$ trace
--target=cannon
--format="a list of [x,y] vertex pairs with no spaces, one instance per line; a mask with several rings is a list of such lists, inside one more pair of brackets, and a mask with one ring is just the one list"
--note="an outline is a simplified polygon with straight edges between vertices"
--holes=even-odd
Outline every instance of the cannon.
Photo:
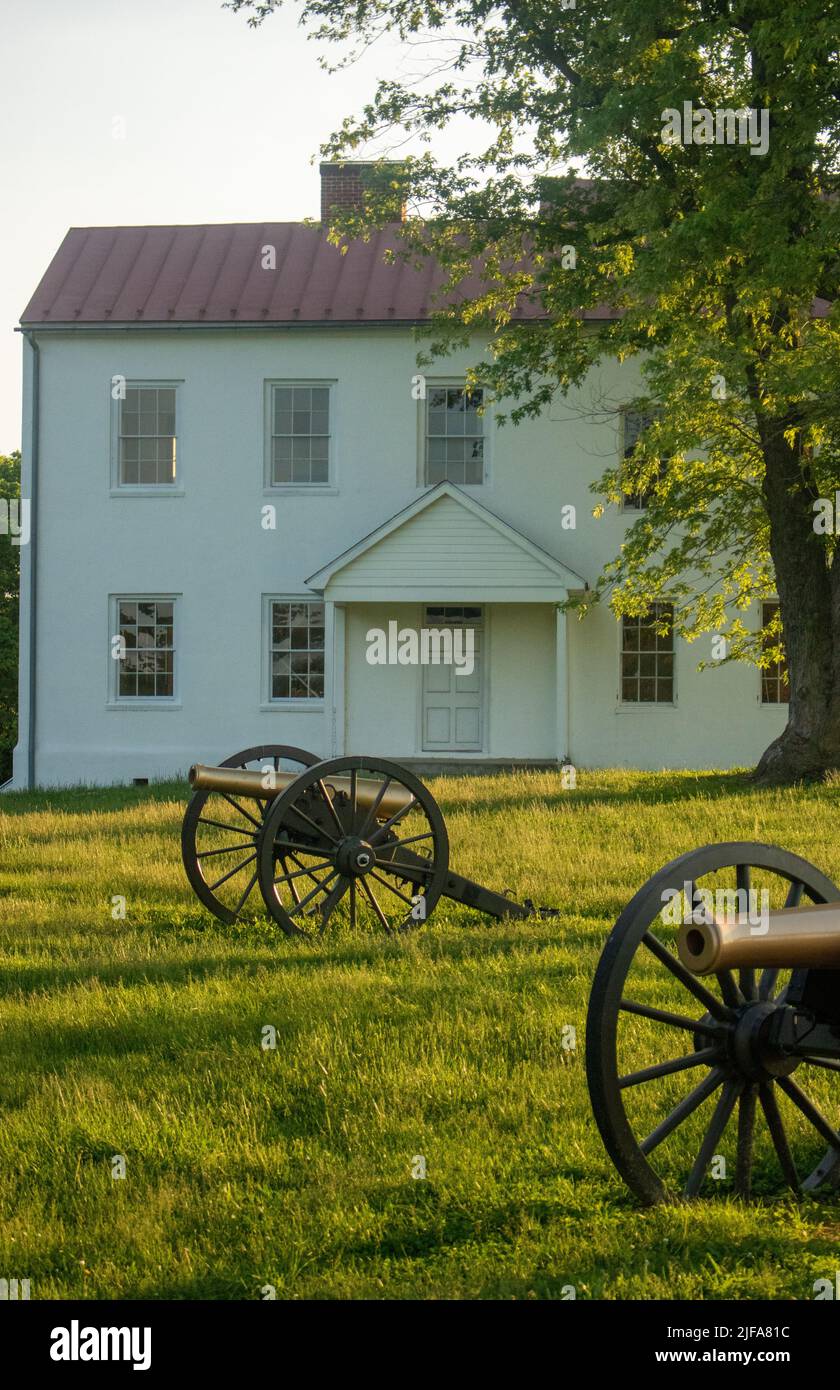
[[289,745],[259,745],[233,755],[218,766],[195,764],[188,773],[193,792],[183,819],[181,842],[185,871],[200,901],[221,921],[232,925],[250,905],[256,888],[271,918],[289,935],[311,936],[323,932],[331,920],[392,932],[403,931],[427,921],[441,895],[497,919],[555,915],[552,908],[535,908],[530,900],[521,903],[463,877],[449,868],[449,841],[443,817],[431,793],[415,775],[391,761],[359,755],[320,761],[315,755]]
[[801,857],[770,845],[738,842],[707,846],[675,858],[640,888],[618,917],[596,968],[589,1001],[586,1038],[587,1079],[594,1116],[609,1157],[632,1192],[645,1204],[717,1193],[744,1198],[774,1193],[781,1179],[797,1195],[840,1186],[837,1074],[840,1070],[840,889]]

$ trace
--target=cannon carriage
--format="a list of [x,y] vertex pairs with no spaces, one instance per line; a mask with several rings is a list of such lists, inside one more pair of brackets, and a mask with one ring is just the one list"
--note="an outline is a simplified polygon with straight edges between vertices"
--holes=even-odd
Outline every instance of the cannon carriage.
[[441,812],[429,790],[413,773],[391,761],[358,755],[321,761],[308,751],[286,745],[260,745],[233,755],[218,766],[194,765],[188,774],[193,791],[182,825],[182,856],[187,876],[201,902],[223,922],[231,924],[260,897],[273,920],[289,935],[320,935],[332,921],[346,920],[353,927],[381,929],[387,933],[406,930],[426,922],[442,895],[494,918],[526,918],[536,913],[553,916],[553,908],[535,908],[469,880],[449,868],[449,838]]
[[609,1156],[632,1192],[645,1203],[710,1194],[713,1190],[745,1198],[778,1191],[780,1177],[795,1194],[840,1186],[840,1134],[837,1127],[837,1074],[840,1070],[840,890],[809,862],[774,846],[729,842],[692,851],[667,864],[635,894],[618,918],[596,969],[589,1003],[586,1040],[587,1077],[594,1116]]

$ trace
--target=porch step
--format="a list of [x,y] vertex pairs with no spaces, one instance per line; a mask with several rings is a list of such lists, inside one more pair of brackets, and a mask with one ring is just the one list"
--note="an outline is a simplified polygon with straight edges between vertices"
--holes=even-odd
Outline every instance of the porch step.
[[421,776],[479,776],[527,769],[532,770],[558,770],[561,765],[557,760],[538,760],[518,759],[496,760],[464,760],[411,758],[401,757],[397,760],[403,766]]

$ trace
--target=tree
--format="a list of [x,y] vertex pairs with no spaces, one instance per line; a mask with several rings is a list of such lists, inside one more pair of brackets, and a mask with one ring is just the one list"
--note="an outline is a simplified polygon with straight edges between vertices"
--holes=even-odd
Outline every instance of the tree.
[[[9,501],[20,499],[20,452],[15,452],[8,456],[0,456],[0,783],[8,779],[12,771],[12,753],[17,737],[18,669],[18,627],[20,546],[12,544],[12,536],[9,526]],[[17,529],[18,518],[16,513],[12,519]]]
[[[616,614],[642,612],[660,598],[674,603],[674,629],[691,641],[710,631],[726,638],[726,658],[768,663],[780,655],[779,634],[748,632],[743,614],[757,599],[778,593],[790,685],[789,724],[762,756],[756,776],[769,782],[815,777],[840,766],[840,566],[831,511],[840,481],[840,366],[838,140],[840,133],[840,2],[828,0],[589,0],[449,0],[301,0],[301,17],[320,41],[360,46],[389,33],[435,57],[421,80],[383,79],[359,116],[348,119],[324,149],[338,159],[397,134],[426,141],[458,116],[478,120],[476,150],[441,168],[429,150],[380,168],[363,214],[336,222],[337,233],[362,235],[389,216],[397,185],[411,212],[404,234],[406,256],[434,255],[446,269],[446,289],[431,352],[442,353],[476,327],[490,331],[490,358],[474,368],[489,391],[515,402],[510,419],[538,412],[606,357],[639,358],[645,386],[637,407],[653,411],[653,423],[630,458],[605,472],[597,487],[602,502],[648,487],[652,497],[586,603],[608,601]],[[282,0],[230,0],[259,25]],[[531,301],[545,312],[541,323],[516,321],[515,306]],[[592,325],[579,311],[610,304],[620,316]],[[458,284],[478,264],[481,290],[465,299]]]

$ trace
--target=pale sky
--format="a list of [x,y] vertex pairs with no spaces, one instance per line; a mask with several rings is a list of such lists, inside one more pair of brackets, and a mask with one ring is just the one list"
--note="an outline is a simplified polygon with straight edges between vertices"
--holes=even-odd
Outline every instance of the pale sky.
[[[0,51],[3,55],[3,88],[0,109],[0,185],[4,210],[0,224],[0,454],[19,446],[21,425],[21,337],[14,326],[69,226],[279,220],[319,216],[318,146],[371,94],[376,76],[416,67],[416,56],[378,45],[359,66],[332,77],[317,66],[317,49],[296,26],[301,6],[293,1],[257,30],[213,0],[0,0]],[[470,135],[450,128],[432,148],[442,159],[465,149]],[[114,138],[122,119],[126,138]]]

